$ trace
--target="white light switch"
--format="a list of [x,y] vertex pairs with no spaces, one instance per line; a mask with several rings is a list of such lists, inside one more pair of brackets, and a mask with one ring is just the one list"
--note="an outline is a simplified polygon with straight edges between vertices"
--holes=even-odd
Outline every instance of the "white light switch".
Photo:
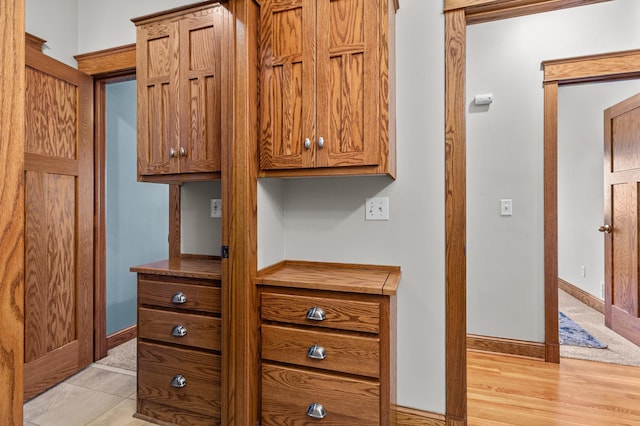
[[500,212],[501,216],[512,216],[513,212],[512,207],[512,199],[501,199],[500,202]]
[[221,199],[211,199],[211,211],[210,216],[213,218],[221,218],[222,216],[221,203]]

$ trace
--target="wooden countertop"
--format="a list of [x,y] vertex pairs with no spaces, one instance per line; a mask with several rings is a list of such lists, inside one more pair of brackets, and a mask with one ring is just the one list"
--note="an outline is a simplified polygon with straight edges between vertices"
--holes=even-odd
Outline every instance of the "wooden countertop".
[[221,280],[222,277],[221,268],[221,263],[219,259],[201,258],[172,258],[168,259],[129,268],[131,272],[183,277]]
[[389,266],[331,263],[299,261],[292,261],[286,260],[261,270],[257,273],[257,285],[266,285],[346,292],[372,294],[395,295],[398,287],[401,274],[399,266]]

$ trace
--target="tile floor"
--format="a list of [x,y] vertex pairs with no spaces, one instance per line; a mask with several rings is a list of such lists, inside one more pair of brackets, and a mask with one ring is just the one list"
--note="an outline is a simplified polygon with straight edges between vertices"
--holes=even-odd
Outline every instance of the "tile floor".
[[128,426],[149,425],[152,424],[132,417],[136,407],[135,395],[136,387],[136,372],[98,364],[92,364],[85,369],[70,378],[24,404],[24,426],[82,426],[86,425],[97,426]]

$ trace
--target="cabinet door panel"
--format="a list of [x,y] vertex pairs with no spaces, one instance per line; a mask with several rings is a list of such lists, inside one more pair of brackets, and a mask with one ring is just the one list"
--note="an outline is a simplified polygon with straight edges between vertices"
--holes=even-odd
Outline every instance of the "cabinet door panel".
[[317,151],[316,167],[356,166],[377,165],[380,157],[379,124],[379,85],[380,81],[378,43],[378,1],[352,0],[322,0],[318,2],[317,20],[318,29],[324,28],[328,31],[318,31],[317,72],[317,118],[318,138],[324,138],[324,147]]
[[221,148],[223,113],[222,103],[223,99],[221,82],[222,56],[221,8],[217,7],[198,12],[180,22],[180,68],[180,87],[181,105],[185,106],[184,112],[181,116],[180,173],[206,172],[217,172],[221,170],[220,155]]
[[138,156],[138,175],[146,175],[176,173],[178,165],[170,156],[170,149],[177,150],[178,138],[176,99],[177,69],[170,58],[177,53],[176,32],[176,25],[155,23],[137,28],[137,37],[139,45],[137,49],[137,69],[142,71],[137,73],[138,104],[137,108],[138,114],[138,142],[137,146]]
[[[286,1],[271,0],[265,2],[261,8],[261,116],[261,134],[260,163],[262,169],[313,168],[316,137],[315,127],[315,1],[310,0]],[[309,146],[305,148],[305,139],[309,139]]]

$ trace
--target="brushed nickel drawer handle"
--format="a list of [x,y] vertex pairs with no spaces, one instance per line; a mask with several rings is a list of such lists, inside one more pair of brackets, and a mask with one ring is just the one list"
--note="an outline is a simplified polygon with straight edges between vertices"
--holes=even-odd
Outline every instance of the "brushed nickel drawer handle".
[[182,325],[175,325],[173,329],[171,334],[176,337],[182,337],[186,335],[187,333],[187,328]]
[[310,139],[309,138],[305,138],[304,142],[304,146],[306,150],[310,149],[311,143]]
[[318,321],[322,321],[326,319],[326,315],[323,309],[316,307],[312,307],[307,311],[306,318],[309,320]]
[[308,349],[307,353],[307,357],[312,359],[323,360],[326,358],[327,354],[325,348],[319,345],[314,344]]
[[176,152],[174,148],[170,148],[169,153],[169,157],[171,158],[175,158],[176,156]]
[[308,405],[307,412],[306,411],[307,416],[316,419],[322,419],[327,415],[326,411],[322,405],[323,404],[317,403],[312,403]]
[[183,375],[177,374],[179,375],[174,376],[171,382],[171,386],[177,388],[183,388],[187,385],[186,380]]
[[173,295],[171,301],[175,304],[183,304],[187,302],[187,298],[185,294],[183,292],[179,291]]

